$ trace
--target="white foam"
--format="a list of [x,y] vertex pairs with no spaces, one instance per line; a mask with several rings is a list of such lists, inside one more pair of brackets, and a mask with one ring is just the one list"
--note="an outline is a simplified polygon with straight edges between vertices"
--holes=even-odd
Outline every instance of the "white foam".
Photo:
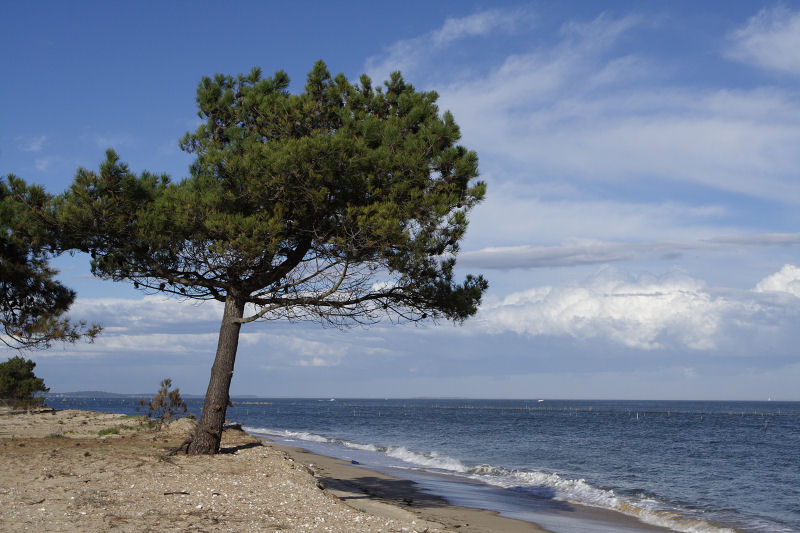
[[499,476],[508,473],[508,470],[490,465],[486,464],[482,464],[469,469],[466,473],[479,476]]
[[275,436],[287,439],[296,440],[301,440],[324,443],[332,442],[331,440],[323,436],[307,432],[297,432],[293,431],[251,427],[243,427],[244,431],[261,435],[270,436]]
[[342,445],[349,448],[354,449],[373,452],[378,452],[383,451],[386,449],[370,444],[363,444],[346,441],[340,441]]
[[637,500],[618,495],[612,490],[598,488],[588,483],[583,479],[574,480],[565,478],[555,473],[528,471],[510,471],[488,465],[482,465],[470,470],[470,477],[502,488],[522,487],[534,493],[560,500],[607,509],[635,517],[646,523],[666,527],[675,531],[689,533],[735,533],[732,529],[720,527],[706,521],[694,518],[675,509],[670,509],[656,500],[650,498]]
[[385,453],[389,456],[415,465],[442,470],[446,470],[461,473],[467,472],[468,468],[459,460],[443,455],[438,454],[437,452],[423,453],[410,450],[402,446],[397,447],[389,447]]
[[732,529],[720,527],[706,521],[691,517],[688,513],[673,509],[652,498],[637,499],[618,495],[612,490],[595,487],[583,479],[568,479],[556,473],[520,470],[511,470],[487,464],[469,467],[459,460],[434,451],[427,453],[415,451],[403,446],[380,447],[372,444],[364,444],[329,438],[309,432],[246,427],[244,431],[265,436],[274,436],[285,439],[335,444],[348,448],[371,452],[382,453],[411,465],[459,474],[492,485],[504,488],[522,488],[539,496],[607,509],[633,516],[647,523],[668,528],[682,533],[735,533]]

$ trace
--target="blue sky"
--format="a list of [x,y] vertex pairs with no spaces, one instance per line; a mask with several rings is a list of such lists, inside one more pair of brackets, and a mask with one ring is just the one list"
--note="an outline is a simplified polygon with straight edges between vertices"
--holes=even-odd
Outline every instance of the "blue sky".
[[[436,90],[461,127],[464,145],[478,152],[488,197],[473,213],[458,268],[487,276],[491,286],[479,314],[459,328],[446,323],[420,327],[385,324],[341,331],[307,323],[259,322],[244,326],[231,393],[270,396],[442,396],[552,398],[800,399],[800,149],[800,7],[792,3],[758,2],[473,2],[341,3],[76,2],[4,3],[0,9],[0,174],[13,173],[57,193],[67,188],[78,167],[97,168],[106,148],[113,147],[132,168],[185,177],[190,158],[179,150],[178,139],[198,124],[193,96],[202,75],[285,69],[299,91],[315,59],[355,80],[364,71],[377,82],[399,69],[416,88]],[[71,316],[101,322],[106,328],[99,341],[31,353],[40,374],[53,391],[99,389],[136,393],[152,390],[166,376],[187,393],[205,392],[221,315],[220,307],[143,295],[127,284],[92,279],[84,255],[56,259],[63,281],[79,293]]]

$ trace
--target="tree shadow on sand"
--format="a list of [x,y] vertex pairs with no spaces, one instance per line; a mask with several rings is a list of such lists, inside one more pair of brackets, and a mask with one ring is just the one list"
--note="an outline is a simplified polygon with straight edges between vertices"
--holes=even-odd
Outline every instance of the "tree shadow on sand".
[[[344,495],[338,495],[340,499],[350,502],[366,499],[375,499],[403,507],[426,509],[445,508],[453,505],[485,509],[487,498],[482,497],[484,491],[495,491],[496,489],[487,485],[476,484],[475,502],[451,502],[444,498],[426,491],[413,481],[372,476],[365,476],[348,479],[321,476],[317,478],[324,488],[349,493]],[[530,491],[528,487],[514,487],[509,489],[514,498],[518,498],[521,506],[537,512],[574,512],[576,508],[567,502],[555,500],[555,491],[546,487],[537,487],[535,491]]]
[[262,442],[252,442],[248,443],[234,446],[221,447],[219,451],[220,454],[234,454],[239,451],[263,446]]

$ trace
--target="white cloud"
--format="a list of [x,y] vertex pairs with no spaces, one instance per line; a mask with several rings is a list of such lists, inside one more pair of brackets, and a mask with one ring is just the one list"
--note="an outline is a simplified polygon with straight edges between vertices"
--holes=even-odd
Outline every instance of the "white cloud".
[[761,68],[800,76],[800,12],[793,12],[784,7],[776,7],[761,10],[757,15],[750,18],[745,26],[730,34],[734,44],[729,52],[730,56],[741,61],[752,64]]
[[723,298],[714,298],[706,291],[701,283],[686,276],[676,274],[661,278],[625,278],[610,269],[582,286],[553,287],[545,286],[511,294],[499,303],[482,307],[479,317],[480,323],[490,334],[508,331],[535,336],[543,335],[568,336],[584,339],[605,339],[631,348],[649,350],[678,346],[696,350],[713,350],[716,346],[714,339],[720,328],[723,315],[731,304]]
[[790,264],[786,264],[780,271],[765,278],[758,283],[755,290],[758,292],[778,292],[787,293],[800,298],[800,267]]
[[576,43],[578,48],[606,48],[614,44],[620,36],[637,27],[643,25],[644,21],[641,17],[634,15],[619,18],[615,18],[602,14],[590,22],[570,21],[563,25],[561,32],[568,40]]
[[[104,329],[93,345],[80,343],[61,350],[53,350],[53,355],[95,355],[112,352],[214,353],[217,344],[219,327],[223,312],[223,305],[217,301],[198,302],[181,300],[160,295],[149,295],[139,299],[105,298],[79,298],[70,310],[70,317],[102,325]],[[285,320],[267,324],[261,323],[247,324],[241,330],[239,342],[240,349],[269,359],[278,365],[336,366],[350,353],[387,355],[391,352],[385,348],[383,337],[359,335],[356,341],[336,335],[337,330],[321,329],[315,324],[309,331],[298,324],[291,326]],[[287,333],[287,328],[295,333]]]
[[168,356],[173,356],[181,354],[205,354],[212,353],[218,338],[218,334],[209,332],[177,333],[156,333],[139,330],[121,332],[117,329],[110,329],[102,332],[92,344],[82,343],[74,345],[58,347],[42,352],[42,357],[120,357],[124,358],[135,357],[147,353]]
[[142,335],[135,331],[125,335],[109,335],[101,336],[95,343],[94,350],[106,352],[129,351],[136,351],[164,353],[189,353],[197,351],[204,352],[209,351],[209,347],[214,345],[218,338],[217,333],[192,333],[188,334],[174,333],[151,333]]
[[117,331],[140,332],[151,332],[161,330],[169,330],[179,325],[191,328],[206,328],[210,326],[218,328],[222,315],[223,307],[221,303],[213,301],[199,303],[194,301],[180,300],[159,295],[149,295],[139,299],[103,298],[93,299],[79,298],[70,310],[70,315],[83,320],[100,323],[105,327],[116,327]]
[[[587,110],[573,107],[572,95],[594,91],[610,83],[618,87],[651,72],[645,60],[634,54],[626,54],[619,57],[605,57],[609,49],[621,35],[637,26],[640,22],[636,16],[615,20],[600,17],[589,23],[566,25],[563,40],[550,47],[538,47],[522,53],[508,55],[500,65],[484,73],[475,73],[470,80],[461,80],[442,91],[442,102],[448,107],[454,102],[469,101],[483,112],[491,111],[505,118],[509,111],[535,110],[543,114],[537,116],[547,117],[552,110],[552,103],[560,101],[563,109],[554,111],[560,115],[573,110],[577,115]],[[595,84],[586,84],[594,78]],[[520,118],[527,120],[527,113]]]
[[466,144],[501,162],[507,174],[525,173],[535,179],[565,178],[591,182],[620,183],[645,180],[684,181],[733,192],[790,203],[800,202],[800,186],[794,178],[794,169],[800,167],[800,155],[795,148],[800,142],[800,107],[796,97],[772,91],[686,91],[664,88],[622,89],[610,95],[594,91],[586,81],[598,74],[596,70],[586,72],[566,58],[541,62],[535,55],[524,58],[513,58],[488,77],[442,90],[442,107],[450,109],[462,127]]
[[45,157],[41,158],[35,158],[34,165],[37,170],[44,172],[48,170],[52,165],[55,162],[56,158],[52,157]]
[[[569,31],[561,42],[508,56],[501,64],[483,73],[466,72],[444,87],[438,86],[441,107],[452,111],[461,126],[466,146],[476,149],[484,161],[491,159],[508,175],[528,175],[533,180],[572,180],[620,184],[630,181],[657,180],[668,182],[685,182],[788,203],[800,203],[800,185],[795,178],[795,169],[800,167],[800,105],[797,94],[776,89],[731,90],[716,88],[681,87],[671,81],[638,52],[616,52],[614,45],[619,38],[642,23],[636,18],[613,20],[602,17],[577,30]],[[431,72],[428,79],[434,83],[438,74]]]
[[[800,313],[800,267],[789,264],[758,282],[753,290],[709,289],[704,282],[678,271],[662,276],[631,275],[607,266],[584,282],[552,284],[514,292],[502,299],[487,298],[478,315],[471,323],[481,332],[492,334],[511,333],[536,337],[544,336],[569,337],[582,341],[591,340],[606,341],[637,350],[684,349],[715,352],[739,343],[741,338],[750,338],[754,343],[773,342],[768,351],[781,352],[793,338],[796,318]],[[80,299],[71,312],[72,316],[102,323],[106,328],[95,344],[70,346],[64,351],[53,350],[54,354],[92,355],[113,352],[213,353],[222,311],[220,303],[210,302],[200,305],[155,295],[136,300],[114,299]],[[405,348],[393,345],[397,336],[413,335],[420,339],[444,334],[439,328],[375,328],[372,334],[343,335],[337,331],[297,325],[289,329],[288,323],[272,323],[267,330],[251,326],[241,331],[240,347],[250,353],[266,357],[276,366],[334,366],[343,364],[349,356],[393,358],[403,353]]]
[[567,337],[583,341],[608,342],[633,349],[647,351],[668,350],[674,353],[703,352],[717,356],[758,357],[768,354],[790,354],[798,341],[796,323],[800,318],[800,267],[786,264],[781,270],[761,280],[753,290],[710,289],[701,281],[679,272],[660,277],[627,275],[613,268],[605,268],[598,274],[582,283],[542,286],[513,293],[501,300],[487,301],[480,310],[476,320],[480,330],[492,334],[510,332],[533,337]]
[[323,358],[327,361],[337,361],[347,353],[346,345],[340,342],[332,342],[329,340],[315,340],[304,338],[297,336],[279,335],[277,336],[270,336],[270,344],[277,345],[287,359],[293,360],[300,357],[316,359]]
[[302,359],[298,361],[298,365],[306,367],[306,366],[317,367],[337,366],[339,364],[339,360],[329,360],[316,356],[309,359]]
[[430,37],[434,44],[438,46],[446,45],[463,38],[485,35],[499,29],[509,31],[524,21],[528,23],[532,20],[532,16],[529,12],[521,10],[508,11],[498,10],[490,10],[463,17],[448,17],[441,28],[431,33]]
[[99,148],[104,150],[109,148],[118,149],[131,146],[135,144],[133,137],[127,134],[102,134],[98,135],[95,135],[93,139],[95,145]]
[[42,149],[44,144],[47,140],[47,136],[43,135],[40,135],[32,138],[17,137],[16,141],[17,140],[20,144],[20,149],[27,152],[40,152]]
[[489,10],[462,17],[448,17],[440,28],[417,37],[396,42],[387,48],[384,53],[368,58],[365,67],[367,74],[375,81],[382,81],[395,71],[401,71],[407,79],[412,79],[417,73],[418,67],[430,59],[432,51],[445,49],[451,44],[464,38],[486,35],[496,31],[511,32],[522,26],[529,26],[534,18],[531,11],[524,9],[514,10]]

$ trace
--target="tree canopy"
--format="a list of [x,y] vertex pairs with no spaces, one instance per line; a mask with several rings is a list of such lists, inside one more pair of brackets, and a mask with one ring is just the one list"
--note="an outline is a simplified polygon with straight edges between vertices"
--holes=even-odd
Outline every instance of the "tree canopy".
[[472,182],[478,175],[478,155],[457,144],[461,133],[449,111],[440,116],[435,92],[418,92],[396,72],[382,87],[374,88],[366,75],[353,84],[342,75],[332,77],[321,60],[308,75],[304,93],[290,94],[288,77],[283,71],[264,79],[259,69],[234,77],[219,74],[202,79],[197,91],[198,114],[205,122],[181,140],[181,148],[196,156],[188,178],[174,183],[167,175],[135,174],[110,150],[98,173],[80,168],[69,191],[62,196],[57,209],[65,235],[72,239],[71,246],[91,253],[94,274],[116,280],[131,279],[137,287],[198,299],[213,299],[226,303],[217,355],[196,441],[208,434],[213,441],[189,449],[195,453],[217,452],[225,409],[233,366],[240,324],[260,319],[311,319],[338,326],[389,319],[413,321],[442,318],[459,322],[474,314],[488,283],[481,277],[468,276],[459,284],[454,279],[455,256],[467,226],[467,213],[485,196],[485,184]]
[[85,336],[92,340],[99,332],[101,327],[94,325],[89,327],[83,322],[73,323],[65,315],[75,298],[75,293],[55,279],[56,271],[49,266],[48,260],[57,250],[57,238],[50,225],[43,223],[40,215],[48,211],[50,198],[40,187],[30,186],[16,176],[10,175],[5,179],[0,178],[0,327],[0,341],[10,348],[47,348],[54,341],[74,342]]
[[33,369],[37,366],[35,362],[23,358],[19,356],[15,356],[0,364],[0,398],[8,400],[15,406],[41,404],[43,400],[35,398],[36,393],[48,392],[49,388],[44,385],[44,380],[35,376]]

